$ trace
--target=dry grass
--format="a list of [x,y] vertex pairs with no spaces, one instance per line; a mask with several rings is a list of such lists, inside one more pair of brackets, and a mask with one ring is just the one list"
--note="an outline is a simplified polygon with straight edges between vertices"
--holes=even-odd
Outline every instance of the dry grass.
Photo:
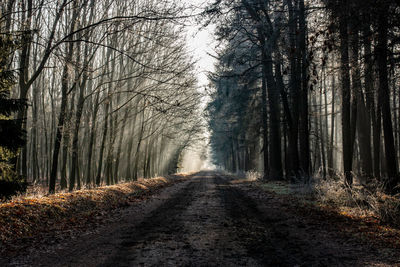
[[56,230],[65,230],[75,226],[81,226],[93,221],[116,208],[126,206],[133,202],[138,201],[155,190],[185,179],[190,176],[182,174],[171,177],[162,177],[150,179],[141,179],[135,182],[125,183],[91,189],[86,189],[75,191],[70,193],[64,192],[51,195],[43,195],[41,191],[31,192],[27,195],[15,197],[10,201],[0,204],[0,243],[5,244],[17,239],[26,238],[30,238],[40,232],[46,232]]
[[379,185],[370,186],[375,190],[371,190],[364,186],[356,185],[351,188],[344,186],[343,182],[335,180],[330,180],[314,179],[313,183],[305,184],[290,184],[283,182],[268,182],[262,181],[255,184],[262,189],[277,195],[276,197],[290,205],[294,210],[294,214],[303,214],[303,216],[314,217],[316,220],[329,221],[331,225],[335,225],[336,229],[344,233],[351,238],[361,238],[362,241],[380,248],[400,248],[400,200],[399,196],[390,196],[383,193]]
[[369,187],[361,185],[355,185],[350,188],[346,186],[340,181],[335,181],[319,180],[315,185],[316,195],[319,202],[337,207],[343,212],[353,214],[359,216],[372,216],[378,218],[383,222],[398,226],[400,226],[400,196],[391,196],[384,193],[381,186],[377,183]]
[[224,171],[220,171],[223,175],[231,177],[235,177],[236,178],[229,183],[236,184],[245,183],[249,183],[257,181],[259,181],[262,179],[262,175],[260,172],[252,171],[231,173]]
[[245,173],[245,176],[247,180],[252,181],[258,181],[262,179],[262,174],[260,172],[254,171],[249,171]]
[[[0,202],[12,202],[17,201],[23,199],[33,199],[45,197],[49,196],[48,189],[49,191],[48,185],[43,183],[39,184],[40,183],[36,183],[28,186],[28,187],[25,193],[13,196],[8,200],[4,200]],[[140,183],[138,184],[147,183],[151,180],[164,179],[169,179],[167,175],[167,178],[163,177],[158,177],[150,179],[139,178],[137,181],[133,182],[122,181],[118,184],[109,186],[105,185],[101,185],[100,187],[96,187],[91,185],[87,186],[88,185],[83,185],[80,189],[74,190],[73,193],[78,192],[84,192],[88,190],[102,190],[108,188],[121,188],[127,185],[131,184]],[[64,194],[68,194],[70,193],[68,189],[60,189],[59,187],[55,189],[57,193],[54,195]],[[190,173],[185,174],[179,174],[182,176],[189,175]]]
[[368,186],[356,184],[351,187],[345,186],[343,177],[338,177],[338,179],[329,179],[325,180],[315,176],[310,183],[290,183],[278,181],[268,181],[266,182],[261,180],[262,174],[255,172],[249,172],[236,176],[242,181],[258,181],[261,188],[279,195],[284,195],[294,197],[304,203],[310,203],[314,205],[327,207],[335,209],[342,214],[361,218],[372,217],[379,220],[380,222],[400,227],[400,195],[391,196],[386,194],[382,191],[383,186],[377,182]]

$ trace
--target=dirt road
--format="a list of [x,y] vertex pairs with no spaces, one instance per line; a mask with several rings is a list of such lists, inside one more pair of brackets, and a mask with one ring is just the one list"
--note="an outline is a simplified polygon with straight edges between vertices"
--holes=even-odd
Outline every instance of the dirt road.
[[11,266],[393,266],[394,262],[386,262],[381,254],[355,240],[350,241],[339,235],[333,230],[306,217],[293,216],[282,202],[274,197],[245,183],[239,183],[216,172],[201,172],[189,180],[165,189],[160,193],[145,201],[126,208],[118,212],[116,217],[100,228],[63,243],[45,245],[40,252],[37,248],[7,263]]

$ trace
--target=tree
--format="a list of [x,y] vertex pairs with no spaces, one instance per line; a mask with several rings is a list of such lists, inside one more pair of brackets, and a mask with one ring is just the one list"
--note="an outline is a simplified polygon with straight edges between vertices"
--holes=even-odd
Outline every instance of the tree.
[[382,115],[384,138],[387,174],[386,190],[390,193],[394,193],[395,187],[399,184],[398,165],[394,142],[392,120],[390,102],[390,96],[388,82],[388,65],[387,60],[388,56],[387,52],[388,40],[387,33],[388,35],[388,19],[386,12],[391,6],[385,1],[379,10],[377,23],[378,35],[378,42],[376,50],[378,63],[379,77],[379,102],[382,108]]
[[[216,35],[225,49],[219,49],[219,64],[212,81],[215,89],[207,112],[210,118],[211,139],[215,162],[230,170],[243,170],[242,166],[238,165],[236,140],[247,135],[248,128],[237,127],[246,116],[242,114],[236,115],[235,108],[238,104],[231,97],[240,88],[261,88],[250,96],[260,99],[243,108],[240,112],[245,113],[257,108],[261,118],[251,130],[260,129],[261,133],[255,137],[256,142],[265,140],[260,149],[264,156],[258,159],[266,167],[258,168],[266,177],[275,178],[280,171],[288,179],[295,181],[304,173],[307,182],[309,177],[327,179],[342,171],[345,178],[343,182],[349,187],[354,183],[370,183],[374,176],[386,185],[386,191],[394,194],[399,183],[398,162],[400,133],[397,125],[400,119],[397,82],[399,78],[399,33],[399,6],[396,1],[388,0],[378,3],[374,1],[325,0],[309,2],[288,0],[281,1],[238,0],[234,1],[217,1],[209,6],[206,17],[218,25]],[[243,62],[249,63],[245,68]]]
[[30,181],[48,185],[50,193],[55,193],[58,183],[63,190],[69,185],[69,189],[119,182],[121,173],[131,173],[126,179],[165,174],[168,169],[177,167],[174,159],[179,157],[201,133],[194,133],[193,129],[201,130],[200,115],[197,109],[201,95],[196,91],[196,82],[192,60],[186,49],[179,23],[185,19],[182,7],[171,1],[144,1],[101,0],[57,1],[30,0],[16,1],[11,0],[0,3],[6,29],[17,29],[21,40],[20,49],[10,56],[9,66],[19,70],[19,76],[11,94],[22,99],[26,98],[33,104],[17,110],[17,117],[27,119],[18,121],[20,129],[25,129],[28,141],[22,150],[16,170]]
[[17,174],[13,163],[18,155],[18,151],[25,143],[24,132],[19,128],[20,119],[14,119],[11,117],[13,113],[17,112],[26,106],[25,100],[10,98],[11,87],[13,86],[15,77],[13,71],[9,69],[10,63],[10,55],[13,54],[17,47],[13,39],[12,33],[0,34],[0,119],[0,197],[9,197],[16,193],[25,191],[27,185],[26,180],[22,180]]

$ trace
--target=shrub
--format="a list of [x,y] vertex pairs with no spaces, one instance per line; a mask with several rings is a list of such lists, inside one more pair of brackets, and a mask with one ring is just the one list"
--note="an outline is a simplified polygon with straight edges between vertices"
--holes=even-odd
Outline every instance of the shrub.
[[385,194],[383,189],[384,185],[376,181],[367,185],[354,185],[351,187],[345,186],[342,179],[338,181],[326,180],[318,179],[315,184],[316,195],[320,202],[340,207],[350,208],[355,212],[363,214],[372,214],[377,217],[383,222],[398,226],[400,226],[400,195],[392,196]]
[[28,183],[20,179],[16,180],[10,180],[12,181],[4,180],[0,180],[0,199],[10,199],[13,195],[20,194],[24,193],[27,189]]

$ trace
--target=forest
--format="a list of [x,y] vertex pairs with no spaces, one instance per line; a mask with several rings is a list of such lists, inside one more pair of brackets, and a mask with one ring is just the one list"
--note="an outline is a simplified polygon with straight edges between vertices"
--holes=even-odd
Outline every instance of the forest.
[[297,182],[308,182],[315,177],[326,179],[342,179],[347,186],[377,182],[389,193],[399,193],[399,181],[398,169],[400,146],[399,46],[400,6],[397,1],[293,1],[237,1],[234,6],[231,1],[219,1],[207,10],[212,20],[218,16],[216,36],[224,45],[218,52],[218,62],[215,73],[210,76],[215,91],[207,108],[211,133],[211,145],[214,152],[213,157],[215,164],[233,172],[255,170],[263,171],[265,179],[285,180]]
[[400,266],[400,1],[393,0],[0,0],[0,266]]
[[197,107],[201,96],[196,89],[196,79],[194,73],[194,60],[189,56],[182,31],[183,23],[177,21],[185,16],[181,6],[165,1],[97,1],[93,0],[75,1],[11,1],[1,2],[2,89],[3,101],[1,106],[3,119],[1,167],[2,180],[17,180],[37,184],[48,184],[50,192],[55,192],[56,188],[73,190],[102,184],[108,185],[124,181],[135,180],[139,177],[152,177],[176,172],[182,151],[192,142],[199,138],[202,124]]

